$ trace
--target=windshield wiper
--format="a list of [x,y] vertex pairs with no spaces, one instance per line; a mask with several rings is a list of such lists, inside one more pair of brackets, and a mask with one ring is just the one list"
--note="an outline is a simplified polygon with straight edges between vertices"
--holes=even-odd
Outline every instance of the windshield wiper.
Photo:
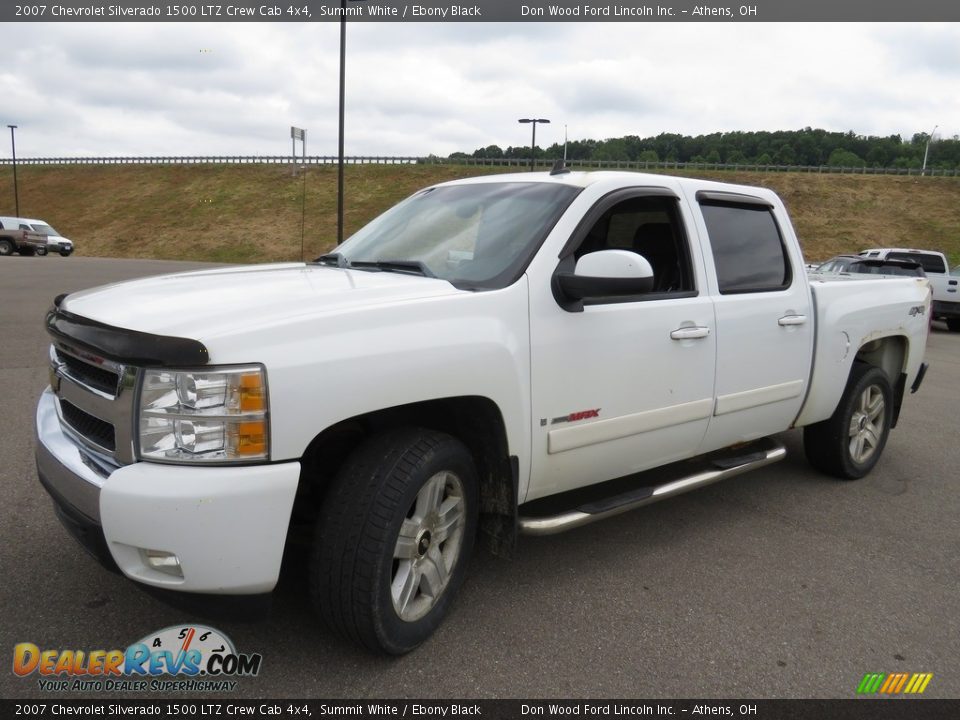
[[354,260],[349,262],[349,267],[354,268],[363,268],[368,267],[390,272],[412,272],[430,278],[435,278],[436,276],[423,261],[415,260],[382,260],[372,261]]
[[322,255],[314,259],[314,263],[326,265],[331,265],[342,268],[350,266],[346,259],[340,253],[334,252]]

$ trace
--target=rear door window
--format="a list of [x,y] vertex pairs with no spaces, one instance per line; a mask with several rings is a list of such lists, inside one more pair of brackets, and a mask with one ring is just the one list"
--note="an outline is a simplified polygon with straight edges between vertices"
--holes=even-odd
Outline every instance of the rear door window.
[[788,287],[791,282],[791,271],[780,231],[770,207],[760,202],[729,203],[701,199],[700,203],[709,236],[721,294],[776,291]]

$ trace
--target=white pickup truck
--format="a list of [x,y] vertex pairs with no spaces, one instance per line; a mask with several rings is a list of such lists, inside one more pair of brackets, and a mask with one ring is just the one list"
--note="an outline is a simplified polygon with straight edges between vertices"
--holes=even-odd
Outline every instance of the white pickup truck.
[[877,463],[906,391],[921,383],[931,300],[924,278],[808,280],[798,242],[782,202],[769,190],[682,178],[628,173],[571,173],[558,168],[554,173],[489,176],[436,185],[407,198],[316,262],[224,268],[137,280],[58,297],[48,315],[51,385],[39,399],[37,469],[64,525],[106,564],[152,588],[217,596],[267,594],[275,587],[287,539],[310,529],[309,585],[320,614],[333,629],[371,649],[403,654],[424,641],[443,619],[463,578],[476,537],[500,555],[511,552],[517,535],[560,532],[777,461],[786,451],[771,435],[802,425],[806,454],[815,467],[838,478],[861,478]]
[[955,273],[951,273],[946,257],[943,253],[936,251],[901,248],[876,248],[861,251],[858,255],[877,260],[889,260],[912,261],[920,263],[931,285],[932,291],[932,308],[931,317],[935,320],[943,320],[951,331],[960,333],[960,282]]

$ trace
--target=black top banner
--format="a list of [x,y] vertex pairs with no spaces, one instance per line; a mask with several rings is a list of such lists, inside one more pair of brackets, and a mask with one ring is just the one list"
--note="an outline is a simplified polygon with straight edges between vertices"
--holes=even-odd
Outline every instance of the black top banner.
[[463,0],[459,3],[434,0],[289,0],[264,3],[254,0],[216,3],[184,1],[173,3],[138,0],[62,0],[58,2],[4,3],[0,7],[0,22],[313,22],[335,21],[362,22],[794,22],[818,21],[835,22],[901,22],[960,21],[960,4],[953,0],[765,0],[743,0],[700,3],[690,0],[632,0],[577,2],[570,0]]

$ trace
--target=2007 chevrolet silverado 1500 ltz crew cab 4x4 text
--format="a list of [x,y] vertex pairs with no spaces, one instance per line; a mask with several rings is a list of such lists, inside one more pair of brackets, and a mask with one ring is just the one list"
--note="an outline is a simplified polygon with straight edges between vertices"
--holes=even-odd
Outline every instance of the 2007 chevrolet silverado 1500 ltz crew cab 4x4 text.
[[372,649],[401,654],[426,640],[444,616],[461,584],[476,537],[500,555],[511,552],[517,533],[546,534],[566,530],[780,460],[785,450],[771,435],[802,426],[807,457],[822,472],[847,480],[867,474],[880,457],[906,391],[921,382],[931,300],[929,284],[921,278],[843,278],[808,281],[797,239],[781,200],[766,189],[655,175],[557,172],[464,179],[423,189],[384,214],[316,262],[225,268],[144,279],[60,296],[49,313],[51,383],[36,412],[38,473],[65,525],[100,559],[135,581],[166,590],[217,595],[257,595],[273,590],[291,527],[311,526],[310,588],[319,613],[334,630]]

